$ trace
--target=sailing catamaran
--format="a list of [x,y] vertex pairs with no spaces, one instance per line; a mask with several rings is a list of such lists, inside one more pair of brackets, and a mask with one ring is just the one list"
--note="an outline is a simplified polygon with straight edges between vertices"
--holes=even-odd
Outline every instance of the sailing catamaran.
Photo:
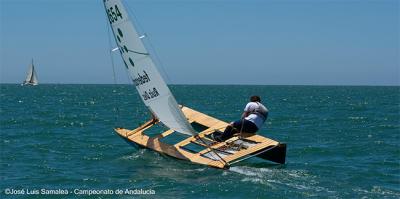
[[38,81],[36,73],[33,62],[33,58],[31,64],[29,67],[29,68],[26,78],[22,84],[23,85],[29,85],[33,86],[38,85]]
[[[286,145],[260,135],[250,134],[243,132],[223,142],[218,142],[210,138],[212,134],[217,131],[222,131],[227,127],[228,123],[217,119],[187,107],[179,105],[172,94],[156,67],[150,55],[142,41],[144,37],[139,35],[130,19],[124,6],[121,0],[104,0],[104,5],[113,34],[125,66],[142,100],[154,117],[135,129],[131,130],[120,128],[114,129],[118,134],[127,141],[136,145],[154,150],[161,153],[180,159],[186,160],[196,163],[218,168],[229,168],[230,165],[246,159],[255,156],[275,162],[285,164],[286,149]],[[170,129],[155,136],[146,135],[145,131],[161,123]],[[184,139],[176,140],[172,143],[168,143],[168,138],[173,137],[172,135],[178,133],[188,135]]]

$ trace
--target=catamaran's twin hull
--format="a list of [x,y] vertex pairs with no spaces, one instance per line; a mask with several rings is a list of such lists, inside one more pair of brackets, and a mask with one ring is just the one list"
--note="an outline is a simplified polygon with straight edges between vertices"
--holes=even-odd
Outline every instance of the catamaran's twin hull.
[[194,110],[187,107],[181,107],[189,122],[204,129],[196,136],[192,136],[172,144],[163,141],[175,132],[172,130],[168,130],[153,137],[149,136],[143,133],[159,121],[151,120],[133,130],[118,128],[114,130],[129,143],[138,145],[179,159],[186,160],[196,163],[218,168],[229,168],[230,165],[245,159],[256,156],[265,159],[282,164],[285,164],[286,150],[286,145],[265,137],[259,135],[249,134],[244,134],[240,137],[236,136],[224,142],[214,142],[209,136],[217,130],[222,131],[227,127],[227,123],[214,118]]

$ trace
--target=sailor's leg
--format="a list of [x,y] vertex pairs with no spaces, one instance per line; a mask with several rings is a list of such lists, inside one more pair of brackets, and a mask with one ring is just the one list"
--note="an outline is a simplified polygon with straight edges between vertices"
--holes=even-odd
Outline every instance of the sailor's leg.
[[242,131],[248,133],[256,133],[258,130],[258,128],[253,122],[246,120],[243,121],[243,126]]
[[238,120],[234,122],[227,126],[224,132],[223,133],[220,137],[221,140],[224,141],[232,137],[233,137],[234,134],[237,133],[237,128],[241,126],[242,122],[242,120]]

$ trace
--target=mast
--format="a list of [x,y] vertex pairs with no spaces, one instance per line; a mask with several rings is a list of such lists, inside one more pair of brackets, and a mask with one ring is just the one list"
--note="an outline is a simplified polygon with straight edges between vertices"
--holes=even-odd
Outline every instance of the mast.
[[166,126],[171,129],[178,132],[189,135],[193,135],[197,134],[188,121],[180,108],[171,92],[160,74],[150,55],[141,40],[145,37],[139,36],[121,0],[103,0],[105,9],[114,37],[127,71],[143,102],[151,112],[161,122]]

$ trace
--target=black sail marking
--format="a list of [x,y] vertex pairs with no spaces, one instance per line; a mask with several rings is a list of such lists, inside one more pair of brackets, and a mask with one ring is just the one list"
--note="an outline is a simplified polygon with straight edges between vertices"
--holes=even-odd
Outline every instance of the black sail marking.
[[123,37],[123,33],[122,33],[121,29],[118,28],[117,30],[120,37]]
[[134,63],[130,57],[129,60],[130,64],[134,67],[135,66]]

